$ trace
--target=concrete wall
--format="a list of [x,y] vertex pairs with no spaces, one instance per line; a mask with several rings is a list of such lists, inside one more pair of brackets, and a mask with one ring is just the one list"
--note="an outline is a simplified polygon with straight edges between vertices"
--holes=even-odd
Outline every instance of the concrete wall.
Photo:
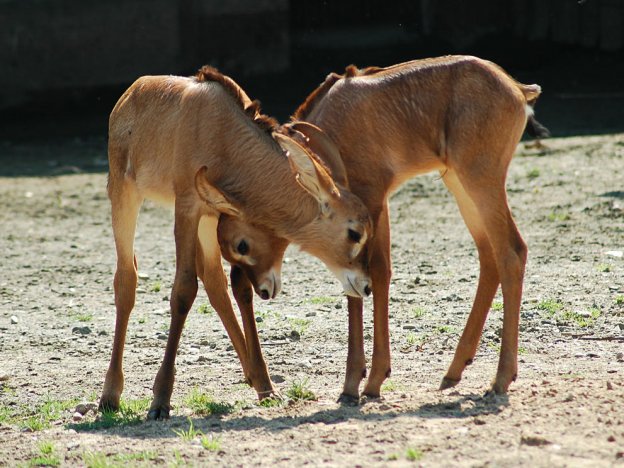
[[206,63],[226,69],[228,73],[255,73],[284,70],[288,65],[288,0],[109,0],[98,2],[79,0],[0,0],[0,109],[27,101],[42,92],[113,85],[131,82],[142,74],[189,73]]

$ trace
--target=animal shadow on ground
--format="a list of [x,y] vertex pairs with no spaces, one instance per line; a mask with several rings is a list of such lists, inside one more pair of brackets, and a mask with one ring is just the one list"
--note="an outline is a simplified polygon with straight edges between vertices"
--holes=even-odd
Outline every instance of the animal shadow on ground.
[[95,429],[89,424],[72,424],[67,427],[80,432],[101,432],[112,433],[124,437],[159,438],[178,437],[177,430],[190,428],[190,424],[197,431],[215,433],[261,429],[273,432],[277,432],[292,429],[302,425],[319,423],[329,425],[350,421],[381,422],[407,417],[427,419],[444,418],[453,418],[457,419],[499,414],[510,403],[507,395],[497,396],[488,394],[484,396],[476,394],[460,395],[455,392],[448,395],[453,399],[432,403],[424,403],[413,409],[409,408],[402,410],[400,405],[394,403],[390,406],[382,400],[374,400],[359,406],[343,405],[328,409],[322,409],[312,413],[298,416],[282,415],[272,418],[241,414],[239,418],[235,415],[225,418],[214,415],[202,417],[173,416],[169,421],[144,421],[137,424]]

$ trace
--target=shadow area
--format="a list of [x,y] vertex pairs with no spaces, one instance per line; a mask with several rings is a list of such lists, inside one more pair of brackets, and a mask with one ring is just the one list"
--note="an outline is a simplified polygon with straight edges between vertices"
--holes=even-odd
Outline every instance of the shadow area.
[[92,423],[67,424],[66,428],[81,432],[114,434],[119,436],[131,438],[172,438],[179,437],[181,432],[191,429],[203,433],[222,433],[234,431],[246,431],[261,429],[275,433],[315,424],[335,425],[351,421],[357,422],[380,423],[389,422],[399,418],[430,419],[463,419],[500,414],[509,404],[508,396],[482,395],[475,394],[459,395],[455,392],[446,401],[424,403],[414,408],[401,409],[400,404],[387,404],[384,400],[365,403],[359,406],[344,405],[315,411],[306,415],[281,415],[274,418],[243,414],[227,417],[220,416],[194,417],[175,416],[165,421],[143,421],[128,425],[122,425],[106,428],[93,428]]
[[101,135],[91,136],[57,137],[27,141],[14,141],[8,140],[0,141],[0,177],[50,177],[62,175],[88,173],[103,173],[108,172],[107,143],[105,136]]

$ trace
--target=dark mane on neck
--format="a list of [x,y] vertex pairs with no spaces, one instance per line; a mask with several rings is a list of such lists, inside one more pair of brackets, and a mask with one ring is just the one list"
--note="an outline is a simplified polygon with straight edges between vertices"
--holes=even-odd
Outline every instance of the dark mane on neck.
[[273,131],[278,125],[277,120],[271,117],[261,113],[260,104],[259,100],[254,100],[250,103],[246,103],[242,89],[233,79],[219,72],[216,68],[205,65],[195,74],[195,79],[199,82],[214,82],[218,83],[234,98],[246,115],[262,129],[268,132]]
[[314,90],[296,110],[292,116],[292,120],[304,120],[312,110],[316,103],[326,95],[329,89],[343,76],[332,72],[326,77],[325,81]]
[[362,69],[359,69],[354,65],[347,66],[343,75],[338,74],[333,72],[328,75],[324,82],[315,89],[296,110],[291,117],[292,120],[303,120],[309,115],[316,104],[328,93],[330,89],[336,82],[342,78],[350,78],[358,76],[366,76],[375,74],[385,69],[373,66]]

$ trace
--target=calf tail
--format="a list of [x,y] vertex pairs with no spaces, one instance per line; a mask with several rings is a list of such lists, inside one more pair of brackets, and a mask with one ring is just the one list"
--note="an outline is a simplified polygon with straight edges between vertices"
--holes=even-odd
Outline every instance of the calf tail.
[[546,138],[550,136],[550,132],[547,128],[537,121],[533,115],[529,115],[527,121],[526,131],[531,137],[536,138]]
[[541,87],[536,84],[529,85],[519,84],[519,87],[525,97],[527,105],[527,121],[526,130],[529,135],[534,138],[546,138],[550,136],[550,131],[543,125],[534,118],[534,107],[538,97],[541,93]]

